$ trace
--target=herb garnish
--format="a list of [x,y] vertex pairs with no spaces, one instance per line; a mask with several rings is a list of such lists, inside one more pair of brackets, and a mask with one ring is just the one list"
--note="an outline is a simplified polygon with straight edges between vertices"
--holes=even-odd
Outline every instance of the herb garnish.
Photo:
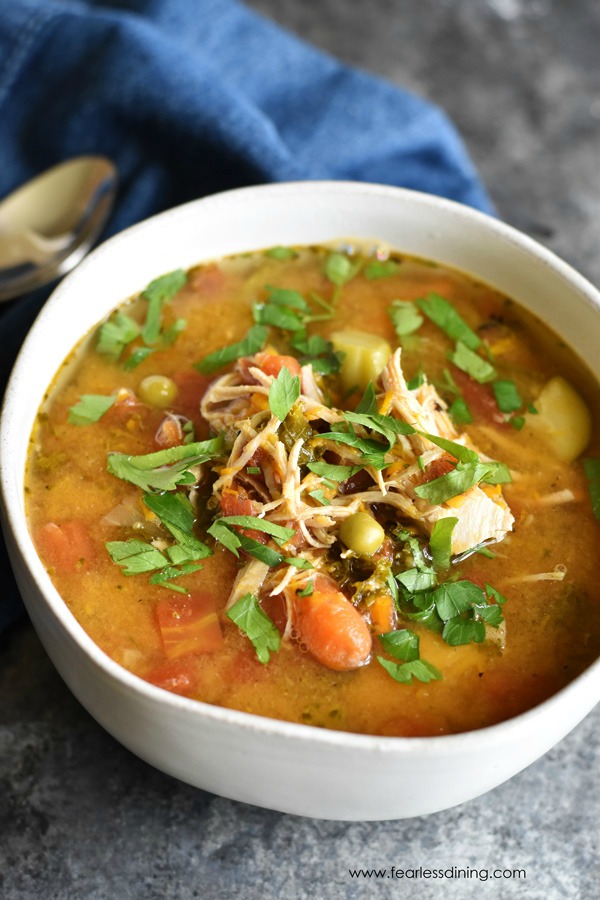
[[142,337],[146,345],[152,345],[158,340],[162,325],[162,309],[186,283],[187,279],[186,273],[179,269],[153,280],[141,294],[148,302],[148,309],[145,323],[142,330]]
[[413,677],[422,682],[427,683],[433,680],[442,680],[442,675],[438,669],[424,660],[419,659],[419,637],[409,629],[402,629],[377,636],[380,642],[390,656],[403,661],[399,663],[388,660],[381,656],[377,657],[378,661],[387,672],[398,682],[408,684],[412,683]]
[[521,409],[523,402],[521,397],[515,384],[512,380],[495,380],[492,384],[494,395],[499,409],[505,413],[510,413]]
[[264,325],[253,325],[241,341],[221,348],[207,355],[196,367],[202,374],[209,375],[226,365],[244,356],[253,355],[263,349],[267,339],[268,331]]
[[288,414],[300,395],[300,378],[297,374],[293,376],[284,365],[280,370],[276,378],[271,383],[268,396],[269,404],[272,414],[282,422]]
[[458,523],[458,518],[449,516],[440,519],[435,523],[431,534],[429,544],[434,567],[441,569],[446,569],[450,566],[451,552],[452,534],[455,527]]
[[255,648],[258,659],[262,664],[268,664],[270,657],[270,652],[276,652],[280,649],[281,637],[275,625],[260,606],[258,598],[252,594],[246,594],[227,611],[226,615],[249,639]]
[[353,262],[346,254],[335,252],[329,255],[326,260],[324,270],[326,277],[334,284],[339,287],[344,285],[357,275],[362,266],[362,260],[359,259]]
[[420,328],[423,323],[424,319],[419,313],[414,303],[410,301],[393,300],[392,305],[386,309],[399,338],[411,334]]
[[386,278],[395,275],[398,271],[400,267],[400,263],[390,259],[384,261],[374,260],[366,265],[364,272],[365,277],[369,280],[374,280],[382,278]]
[[425,298],[417,299],[416,304],[427,317],[445,332],[447,336],[456,342],[460,342],[473,352],[483,344],[481,340],[456,311],[450,303],[438,294],[431,292]]
[[600,458],[595,458],[592,457],[583,459],[584,470],[588,484],[588,489],[592,506],[593,513],[595,518],[600,520]]
[[270,258],[280,261],[286,261],[297,257],[297,252],[290,247],[280,246],[276,246],[266,251],[265,255]]
[[71,407],[68,412],[68,419],[69,423],[81,426],[88,425],[97,422],[114,404],[116,399],[115,395],[108,396],[87,394],[81,396],[77,404]]
[[454,352],[450,354],[449,358],[458,368],[465,372],[480,383],[486,383],[496,377],[496,370],[489,362],[470,349],[462,341],[457,341],[456,347]]
[[146,490],[173,490],[179,485],[195,483],[196,479],[190,469],[220,454],[223,448],[223,438],[219,437],[207,441],[190,443],[143,455],[135,456],[114,452],[108,454],[108,471],[117,477],[130,482]]
[[110,357],[116,362],[120,357],[124,348],[140,335],[146,346],[135,350],[126,362],[125,369],[132,370],[147,357],[151,351],[151,346],[160,342],[164,347],[172,344],[176,337],[186,326],[185,320],[179,319],[161,335],[162,323],[162,309],[185,284],[187,280],[186,272],[179,269],[158,278],[151,282],[142,293],[148,304],[145,321],[142,327],[130,317],[119,311],[100,327],[96,347],[97,351]]

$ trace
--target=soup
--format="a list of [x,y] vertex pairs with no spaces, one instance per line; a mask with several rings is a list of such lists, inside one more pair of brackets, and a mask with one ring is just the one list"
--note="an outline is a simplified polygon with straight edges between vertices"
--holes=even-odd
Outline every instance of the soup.
[[31,533],[54,583],[78,621],[108,655],[135,674],[167,690],[220,706],[321,727],[381,735],[440,735],[484,727],[524,711],[551,695],[583,671],[600,651],[600,602],[595,577],[600,531],[600,389],[573,353],[535,317],[493,289],[445,266],[375,250],[278,247],[164,275],[108,317],[65,362],[40,412],[31,445],[25,489]]

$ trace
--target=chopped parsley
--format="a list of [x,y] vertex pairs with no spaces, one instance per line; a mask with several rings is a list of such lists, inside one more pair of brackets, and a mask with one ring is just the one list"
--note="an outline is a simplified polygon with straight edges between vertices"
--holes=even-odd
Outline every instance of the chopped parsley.
[[362,266],[362,261],[359,259],[353,262],[349,256],[343,253],[335,252],[329,255],[326,260],[324,270],[325,274],[329,281],[339,287],[343,286],[357,275]]
[[496,377],[496,371],[492,364],[467,347],[463,342],[458,341],[454,352],[450,354],[451,361],[460,369],[480,383],[486,383]]
[[431,533],[429,545],[434,567],[444,569],[449,568],[451,557],[451,552],[452,534],[455,527],[458,523],[457,517],[448,516],[438,520],[435,524]]
[[270,258],[280,261],[285,261],[296,258],[298,254],[296,251],[289,247],[281,246],[276,246],[266,251],[265,255]]
[[492,387],[498,408],[505,413],[509,413],[517,411],[523,406],[523,402],[515,383],[511,380],[496,380],[492,382]]
[[402,337],[411,334],[419,329],[425,319],[419,313],[415,303],[408,301],[394,300],[387,311],[398,337]]
[[219,455],[223,449],[223,438],[219,437],[207,441],[190,443],[143,455],[135,456],[114,452],[108,454],[108,471],[120,479],[128,481],[146,490],[174,490],[178,485],[195,483],[196,478],[190,469]]
[[224,366],[244,356],[250,356],[263,349],[267,339],[268,331],[264,325],[253,325],[241,341],[221,348],[206,356],[196,367],[201,373],[207,375],[212,374]]
[[600,520],[600,458],[595,458],[592,457],[583,459],[583,465],[588,485],[588,489],[592,506],[593,513],[595,518]]
[[281,641],[280,635],[274,623],[261,608],[257,595],[248,593],[239,600],[227,611],[226,615],[248,638],[254,646],[259,661],[266,665],[269,661],[271,652],[276,652],[280,649]]
[[364,274],[367,280],[375,280],[390,277],[396,274],[400,268],[400,263],[390,259],[384,261],[374,260],[366,265],[364,270]]
[[431,292],[425,298],[418,299],[416,303],[423,313],[453,340],[461,343],[474,352],[483,344],[481,340],[456,311],[450,303],[438,294]]
[[87,394],[81,396],[77,404],[71,407],[68,412],[68,419],[69,423],[81,426],[92,424],[98,421],[114,404],[116,399],[115,395],[108,396]]
[[269,404],[272,414],[282,422],[288,414],[300,395],[300,378],[297,374],[293,376],[284,365],[280,370],[276,378],[272,382],[268,394]]
[[187,278],[186,274],[183,270],[179,269],[153,280],[141,294],[148,302],[148,308],[145,322],[142,331],[142,337],[146,345],[151,345],[157,342],[161,332],[162,324],[162,311],[165,304],[170,301],[181,288],[186,284]]

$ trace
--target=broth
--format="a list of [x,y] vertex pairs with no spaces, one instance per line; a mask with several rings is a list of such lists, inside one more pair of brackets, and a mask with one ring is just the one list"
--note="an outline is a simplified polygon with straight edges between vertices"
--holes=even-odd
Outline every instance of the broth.
[[[597,571],[600,524],[594,517],[580,452],[572,460],[549,429],[539,428],[548,408],[590,409],[593,426],[580,451],[593,460],[600,456],[600,388],[570,349],[541,322],[509,298],[462,273],[428,261],[396,255],[384,260],[317,247],[267,250],[200,266],[129,302],[91,335],[66,361],[39,414],[31,444],[25,487],[31,533],[55,586],[82,627],[111,658],[140,677],[169,690],[213,704],[280,719],[360,733],[414,736],[461,732],[494,724],[536,705],[576,677],[596,658],[600,649],[600,606]],[[146,488],[108,470],[107,463],[174,448],[194,447],[213,440],[210,460],[193,464],[189,481],[166,491],[194,521],[186,536],[174,530],[173,510],[157,512],[141,501],[143,491],[164,498],[156,484]],[[445,423],[450,408],[451,446],[432,443],[430,427],[403,434],[388,431],[402,421],[401,403],[421,395],[423,375],[433,388],[428,423]],[[357,640],[334,658],[313,613],[317,601],[340,595]],[[499,468],[446,500],[428,503],[418,490],[490,460],[503,462],[513,474],[508,483]],[[504,525],[463,525],[480,549],[458,543],[465,498],[478,496]],[[296,495],[296,517],[281,499],[295,445],[297,479],[312,477],[312,491]],[[268,572],[237,593],[237,617],[227,616],[226,605],[241,570],[261,560]],[[366,551],[342,523],[358,512],[368,515],[374,542]],[[401,363],[410,391],[394,395],[392,361],[384,345],[402,350]],[[215,520],[243,515],[275,524],[270,533],[239,522],[206,533]],[[167,566],[153,565],[153,550],[171,566],[202,567],[160,583],[151,583]],[[431,507],[458,521],[451,534],[432,533]],[[253,434],[257,449],[235,475],[235,443],[249,445]],[[292,357],[332,372],[301,380]],[[242,347],[222,367],[209,355],[243,341]],[[544,391],[549,382],[568,393],[554,402]],[[139,568],[138,574],[124,575],[127,552]],[[199,541],[212,552],[205,558],[188,550]],[[357,332],[375,341],[356,351]],[[332,510],[339,516],[331,526],[319,524]],[[213,442],[220,427],[226,432],[223,448]],[[378,502],[374,496],[384,478],[387,492]],[[581,416],[565,430],[572,435],[581,427]],[[175,543],[189,554],[168,556]],[[444,603],[454,603],[453,616],[443,614]],[[336,481],[330,466],[346,466]],[[262,434],[276,418],[272,439]]]

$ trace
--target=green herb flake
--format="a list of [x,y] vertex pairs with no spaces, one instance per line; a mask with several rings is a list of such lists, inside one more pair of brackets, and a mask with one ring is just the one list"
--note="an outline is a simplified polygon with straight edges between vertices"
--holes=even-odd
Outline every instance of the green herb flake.
[[296,258],[298,254],[296,251],[289,247],[277,246],[265,251],[265,255],[270,258],[280,261],[285,261]]
[[498,408],[505,413],[510,413],[518,410],[522,407],[523,402],[515,383],[511,380],[496,380],[492,382],[492,387]]
[[375,260],[369,263],[368,263],[364,270],[365,277],[370,281],[393,276],[400,270],[400,263],[390,259],[385,261]]
[[431,292],[425,298],[418,299],[416,303],[423,313],[453,340],[461,343],[474,352],[483,344],[481,340],[456,311],[450,303],[438,294]]
[[360,401],[355,410],[355,413],[365,415],[374,415],[378,413],[375,390],[374,391],[373,383],[370,381]]
[[269,521],[263,518],[251,516],[228,516],[216,520],[220,523],[226,525],[232,525],[244,528],[261,531],[273,537],[280,545],[284,544],[293,538],[295,534],[294,529],[285,527]]
[[361,260],[352,261],[346,254],[335,252],[329,255],[326,260],[324,270],[325,274],[329,281],[339,287],[344,285],[357,275],[363,265]]
[[489,362],[470,349],[462,342],[458,340],[455,351],[449,357],[456,366],[480,383],[486,383],[496,377],[496,370]]
[[146,490],[174,490],[178,485],[195,483],[196,479],[190,469],[220,455],[223,449],[223,438],[219,437],[207,441],[190,443],[143,455],[135,456],[114,452],[108,454],[108,471],[120,479],[128,481]]
[[134,350],[125,362],[123,367],[127,371],[132,371],[138,366],[150,355],[155,351],[149,347],[139,347]]
[[249,330],[245,338],[238,342],[219,349],[208,355],[195,366],[201,373],[207,375],[212,374],[224,366],[244,356],[251,356],[264,348],[268,334],[268,329],[263,325],[254,325]]
[[378,655],[377,660],[393,679],[400,683],[411,684],[414,676],[414,678],[424,683],[428,683],[433,680],[442,680],[443,677],[439,670],[431,664],[423,660],[414,660],[410,662],[400,663],[396,663],[379,656]]
[[273,326],[285,330],[294,331],[303,329],[303,320],[298,314],[288,307],[269,303],[264,304],[255,304],[253,308],[254,319],[258,326]]
[[299,597],[308,597],[312,595],[314,591],[313,579],[310,579],[304,589],[296,592]]
[[467,580],[453,582],[445,582],[435,589],[433,593],[433,600],[440,618],[446,621],[471,610],[473,606],[486,606],[487,602],[484,592],[479,586]]
[[315,499],[319,504],[323,506],[327,506],[331,505],[331,501],[326,497],[322,489],[318,489],[310,492],[309,491],[309,495]]
[[160,277],[151,282],[141,295],[148,301],[148,309],[145,323],[142,330],[142,336],[145,344],[150,345],[158,340],[162,324],[162,310],[165,303],[169,302],[185,284],[187,280],[186,274],[183,270],[179,269]]
[[491,586],[490,584],[486,583],[485,586],[485,591],[488,597],[494,600],[497,605],[501,606],[507,602],[507,598],[503,595],[496,589]]
[[451,552],[452,534],[455,527],[458,523],[458,518],[450,516],[439,519],[435,524],[431,534],[429,544],[434,567],[438,569],[445,569],[449,567],[451,558]]
[[583,464],[584,470],[588,484],[588,489],[591,501],[593,513],[594,517],[600,520],[600,458],[595,458],[591,457],[583,459]]
[[105,546],[113,562],[121,567],[124,575],[129,576],[161,569],[169,564],[169,560],[165,555],[150,544],[139,540],[107,542]]
[[132,318],[118,311],[114,316],[102,325],[99,330],[96,350],[117,362],[124,348],[140,334],[140,327]]
[[464,618],[461,616],[457,616],[446,621],[442,634],[444,641],[452,646],[457,646],[469,644],[470,642],[479,643],[483,642],[485,638],[485,626],[482,621],[478,621],[473,618]]
[[297,375],[292,376],[286,367],[282,367],[277,376],[271,384],[268,397],[271,411],[280,421],[284,420],[299,397],[300,395],[300,377]]
[[248,638],[254,646],[259,661],[266,665],[269,661],[271,652],[276,652],[280,649],[281,639],[278,631],[272,620],[265,613],[260,606],[258,598],[252,594],[246,594],[227,611],[226,615]]
[[386,309],[399,338],[413,333],[419,329],[423,323],[424,319],[419,313],[414,303],[409,301],[394,300],[391,306]]
[[421,386],[426,383],[426,378],[422,368],[420,368],[416,376],[407,382],[407,388],[410,390],[417,390]]
[[437,584],[437,576],[433,569],[425,566],[420,566],[404,571],[396,576],[397,581],[410,593],[418,593],[427,591]]
[[309,307],[307,302],[299,292],[293,290],[278,288],[268,285],[266,289],[268,297],[268,303],[278,306],[291,309],[296,309],[302,311],[308,311]]
[[532,404],[528,404],[527,408],[530,414],[537,415],[539,414],[539,412],[536,407]]
[[509,423],[515,430],[520,431],[524,427],[525,423],[525,418],[521,416],[517,417],[518,416],[514,416],[509,419]]
[[248,474],[259,474],[262,472],[261,471],[260,467],[256,466],[250,466],[246,468],[247,475]]
[[456,424],[470,424],[473,422],[473,418],[466,402],[462,396],[457,396],[448,409],[449,414]]
[[68,412],[68,419],[69,423],[80,426],[85,426],[96,422],[115,404],[116,396],[94,395],[89,394],[87,395],[82,395],[78,403],[71,407]]
[[397,659],[408,662],[419,659],[419,638],[417,634],[409,629],[398,630],[378,635],[378,639],[387,653]]
[[310,462],[306,465],[308,469],[318,475],[333,482],[341,482],[346,480],[361,470],[362,466],[352,466],[336,465],[323,462]]

